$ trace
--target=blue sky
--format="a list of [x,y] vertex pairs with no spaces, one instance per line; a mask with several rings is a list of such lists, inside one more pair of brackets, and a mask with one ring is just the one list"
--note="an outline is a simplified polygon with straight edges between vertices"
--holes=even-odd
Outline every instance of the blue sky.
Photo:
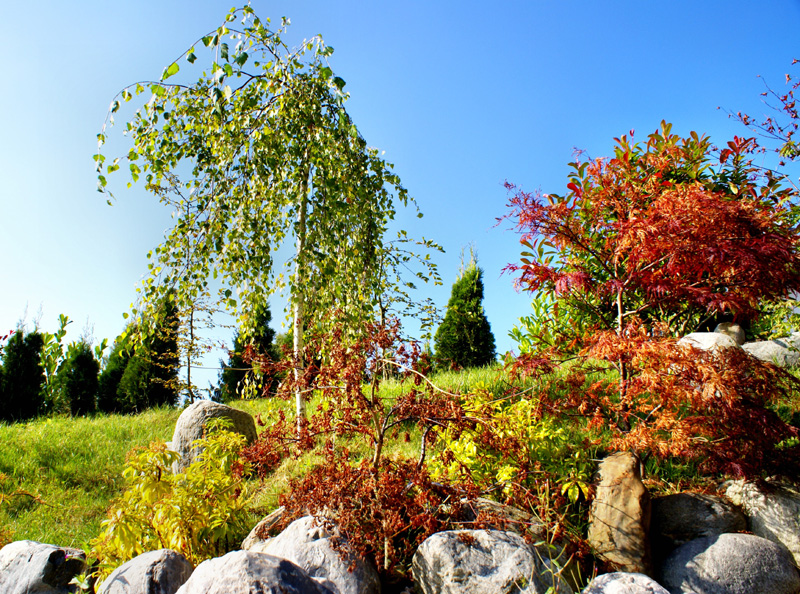
[[[352,94],[347,108],[369,144],[383,150],[426,216],[421,220],[401,214],[397,224],[414,235],[431,237],[448,251],[437,259],[445,286],[427,292],[443,307],[458,272],[460,250],[471,243],[476,247],[486,286],[485,308],[501,352],[515,348],[507,334],[519,316],[529,313],[530,296],[515,292],[512,278],[500,273],[504,265],[519,258],[518,238],[495,220],[506,212],[505,179],[527,188],[562,193],[575,147],[596,158],[611,153],[614,138],[633,129],[641,140],[665,118],[679,134],[697,130],[719,143],[748,132],[719,109],[762,114],[763,79],[779,90],[794,58],[799,56],[800,0],[772,0],[757,7],[751,2],[517,1],[480,2],[430,1],[377,2],[297,0],[291,2],[253,0],[252,5],[261,18],[291,17],[291,37],[295,43],[319,33],[335,50],[330,63]],[[75,320],[68,338],[77,339],[88,320],[96,338],[114,338],[124,327],[123,313],[135,298],[135,286],[146,271],[146,253],[159,243],[171,217],[142,187],[125,190],[122,177],[110,180],[118,200],[111,208],[97,191],[92,157],[109,102],[122,87],[135,81],[154,79],[195,40],[221,23],[229,3],[169,1],[106,2],[82,0],[70,3],[42,1],[32,10],[6,1],[0,9],[5,31],[6,58],[0,92],[0,251],[3,270],[0,293],[0,335],[25,316],[30,327],[41,309],[40,327],[52,332],[60,312]],[[282,319],[283,302],[276,300],[272,307],[275,320]]]

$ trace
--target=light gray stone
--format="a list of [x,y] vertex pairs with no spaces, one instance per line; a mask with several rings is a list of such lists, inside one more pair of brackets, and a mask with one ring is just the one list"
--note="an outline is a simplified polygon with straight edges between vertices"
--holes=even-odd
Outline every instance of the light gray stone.
[[796,367],[800,362],[800,333],[793,333],[791,336],[783,338],[766,341],[759,341],[744,344],[742,348],[751,355],[761,360],[773,363],[780,367]]
[[[253,545],[250,550],[264,553],[291,561],[303,569],[315,580],[337,594],[380,594],[380,580],[374,568],[350,549],[330,520],[306,516],[293,522],[279,535],[265,542]],[[334,547],[333,539],[339,539],[340,546],[338,552]]]
[[719,324],[718,324],[714,330],[715,333],[720,333],[729,336],[740,346],[744,344],[746,339],[744,330],[742,329],[740,325],[732,322],[724,322]]
[[679,493],[653,498],[650,529],[651,544],[654,558],[662,559],[678,546],[701,537],[714,536],[724,533],[740,532],[747,529],[747,522],[744,513],[723,498],[711,495],[695,493]]
[[800,565],[800,490],[793,486],[786,484],[770,483],[765,490],[753,483],[738,480],[728,483],[725,494],[733,503],[741,507],[748,517],[748,527],[754,534],[785,546],[793,556],[796,564]]
[[715,351],[721,348],[740,348],[735,340],[728,335],[714,332],[695,332],[685,336],[678,341],[678,346],[691,346],[698,349]]
[[412,560],[412,572],[416,587],[424,594],[477,594],[490,593],[544,594],[553,586],[557,594],[567,594],[573,592],[561,575],[561,566],[567,561],[543,546],[535,547],[530,545],[517,533],[492,530],[457,530],[437,533],[426,539],[419,547]]
[[673,594],[688,593],[703,594],[797,594],[800,590],[800,575],[789,552],[782,546],[757,536],[748,534],[722,534],[715,537],[707,537],[688,542],[678,548],[667,558],[662,567],[659,582]]
[[234,551],[221,557],[205,561],[198,566],[188,580],[182,585],[176,594],[333,594],[330,590],[312,579],[306,572],[292,562],[265,554],[249,551]]
[[598,467],[599,481],[594,499],[590,511],[587,541],[599,557],[611,563],[621,571],[647,574],[651,573],[650,550],[648,535],[651,509],[649,495],[641,479],[640,462],[636,456],[628,452],[618,452],[604,459]]
[[209,420],[217,418],[227,418],[234,424],[232,430],[245,436],[249,444],[257,438],[255,422],[252,416],[247,413],[222,404],[206,400],[200,400],[191,405],[184,410],[178,419],[171,442],[173,450],[179,453],[181,457],[174,470],[178,472],[182,471],[190,465],[199,453],[193,442],[203,437],[204,429]]
[[186,581],[192,573],[194,567],[181,553],[168,549],[161,549],[144,553],[119,566],[104,582],[98,590],[98,594],[174,594]]
[[64,594],[76,592],[76,587],[68,585],[73,578],[86,570],[85,554],[81,550],[50,545],[28,540],[13,542],[0,549],[0,593],[5,594]]
[[597,576],[582,592],[582,594],[670,594],[667,590],[650,577],[640,573],[631,573],[615,572]]

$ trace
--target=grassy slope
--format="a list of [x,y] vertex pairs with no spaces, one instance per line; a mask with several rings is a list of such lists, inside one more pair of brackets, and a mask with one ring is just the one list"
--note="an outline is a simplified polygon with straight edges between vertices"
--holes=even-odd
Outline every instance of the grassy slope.
[[180,411],[173,409],[157,409],[133,416],[103,415],[87,418],[54,417],[11,425],[0,425],[0,493],[11,497],[0,508],[0,529],[6,530],[14,540],[28,539],[68,546],[81,546],[85,540],[97,534],[109,502],[119,494],[122,484],[121,472],[127,451],[135,446],[144,446],[154,440],[169,440]]
[[[121,473],[127,452],[133,447],[144,446],[155,440],[166,441],[170,439],[180,410],[163,408],[136,415],[98,415],[87,418],[53,417],[11,425],[0,424],[0,545],[3,535],[13,540],[27,539],[67,546],[81,547],[99,533],[100,524],[111,501],[120,494],[123,484]],[[466,391],[480,381],[500,390],[504,382],[500,366],[489,369],[440,374],[433,379],[436,384],[450,392]],[[275,472],[258,498],[258,506],[263,509],[272,508],[288,479],[299,475],[315,461],[312,453],[297,459],[286,460]],[[419,451],[419,435],[412,431],[410,440],[400,439],[387,450],[388,455],[416,457]],[[255,415],[262,414],[266,419],[269,409],[279,404],[273,400],[239,401],[233,405]],[[383,392],[390,398],[400,390],[394,382],[387,382]],[[366,444],[350,444],[354,453],[368,455]]]

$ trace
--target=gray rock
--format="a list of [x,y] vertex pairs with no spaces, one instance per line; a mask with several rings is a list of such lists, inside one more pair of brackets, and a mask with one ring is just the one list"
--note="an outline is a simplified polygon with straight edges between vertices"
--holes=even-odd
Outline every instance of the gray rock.
[[315,581],[302,569],[288,560],[250,551],[234,551],[221,557],[205,561],[198,566],[190,577],[176,594],[333,594],[330,590]]
[[728,322],[724,322],[717,325],[713,332],[724,334],[732,338],[740,347],[744,344],[746,339],[744,331],[739,324]]
[[567,559],[559,559],[544,546],[535,547],[530,545],[518,534],[493,530],[457,530],[437,533],[426,539],[419,547],[412,560],[412,573],[417,588],[424,594],[478,594],[489,593],[544,594],[552,586],[557,594],[572,592],[561,576],[561,567]]
[[194,441],[202,438],[205,426],[208,421],[215,418],[226,418],[232,421],[233,425],[232,430],[245,436],[249,444],[257,438],[255,422],[250,414],[219,403],[205,400],[200,400],[191,405],[184,410],[178,419],[171,442],[172,449],[180,454],[181,458],[175,470],[179,472],[188,467],[200,452],[192,445]]
[[77,592],[77,587],[68,585],[73,578],[86,570],[85,552],[77,549],[59,547],[27,540],[11,542],[0,550],[0,593],[5,594],[63,594]]
[[599,465],[599,483],[590,511],[587,541],[599,557],[609,562],[624,572],[650,574],[651,568],[648,534],[651,512],[649,495],[641,479],[639,458],[629,452],[619,452],[605,458]]
[[791,336],[783,338],[766,341],[759,341],[744,344],[742,348],[751,355],[761,360],[773,363],[780,367],[797,367],[800,361],[800,333],[793,333]]
[[678,346],[684,346],[686,345],[703,350],[710,350],[715,351],[721,348],[740,348],[735,340],[728,335],[714,332],[695,332],[685,336],[678,341]]
[[786,484],[770,483],[765,490],[752,483],[738,480],[728,483],[725,495],[735,504],[741,507],[748,516],[748,527],[754,534],[785,546],[793,556],[796,564],[800,565],[800,490],[793,486]]
[[243,542],[241,548],[244,550],[249,550],[258,544],[267,542],[271,539],[268,534],[272,527],[281,520],[285,512],[285,507],[281,506],[266,516],[253,528]]
[[641,573],[631,573],[615,572],[597,576],[582,592],[582,594],[670,594],[667,590],[651,578]]
[[97,594],[174,594],[185,583],[192,573],[194,567],[181,553],[168,549],[162,549],[144,553],[118,567],[102,584]]
[[673,550],[682,544],[701,537],[714,536],[724,533],[740,532],[747,529],[747,522],[744,514],[732,504],[720,497],[695,493],[679,493],[653,499],[650,530],[651,543],[654,558],[663,559]]
[[789,552],[782,546],[757,536],[748,534],[722,534],[715,537],[707,537],[688,542],[677,549],[667,558],[661,570],[660,583],[672,593],[716,594],[797,594],[800,590],[800,575]]
[[[353,552],[329,520],[307,516],[295,521],[276,537],[251,547],[251,551],[264,553],[291,561],[308,573],[313,579],[337,594],[380,594],[380,581],[376,570]],[[339,539],[340,551],[334,549],[332,539]]]

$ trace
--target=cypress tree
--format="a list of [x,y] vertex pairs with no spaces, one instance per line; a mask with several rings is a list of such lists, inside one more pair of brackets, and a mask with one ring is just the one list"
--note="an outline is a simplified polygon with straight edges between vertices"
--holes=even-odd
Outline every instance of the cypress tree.
[[469,264],[461,273],[459,277],[453,285],[445,316],[434,337],[437,363],[450,368],[465,368],[485,366],[495,360],[495,340],[482,306],[483,294],[482,270],[477,267],[474,256]]
[[[227,363],[221,361],[220,383],[217,392],[217,400],[224,402],[237,398],[240,394],[240,386],[248,373],[250,365],[244,361],[244,350],[251,343],[258,355],[263,355],[274,361],[278,360],[280,355],[274,342],[275,338],[275,332],[269,325],[272,318],[270,308],[266,306],[257,311],[254,335],[248,340],[239,330],[234,337],[232,349]],[[267,392],[272,392],[276,378],[261,375],[258,379]]]
[[63,387],[65,400],[69,402],[70,411],[73,416],[80,416],[96,411],[97,405],[99,364],[95,358],[90,346],[84,342],[79,343],[71,347],[67,357],[62,365],[63,370],[59,370],[59,375],[63,375]]
[[122,342],[117,340],[112,348],[98,381],[98,408],[101,412],[110,413],[117,413],[126,412],[118,394],[120,383],[130,358],[130,353]]
[[0,402],[0,418],[9,421],[17,421],[31,419],[44,412],[44,402],[43,387],[45,379],[44,372],[40,364],[40,354],[43,344],[42,336],[37,331],[26,334],[19,328],[10,338],[4,350],[2,389],[3,398]]

